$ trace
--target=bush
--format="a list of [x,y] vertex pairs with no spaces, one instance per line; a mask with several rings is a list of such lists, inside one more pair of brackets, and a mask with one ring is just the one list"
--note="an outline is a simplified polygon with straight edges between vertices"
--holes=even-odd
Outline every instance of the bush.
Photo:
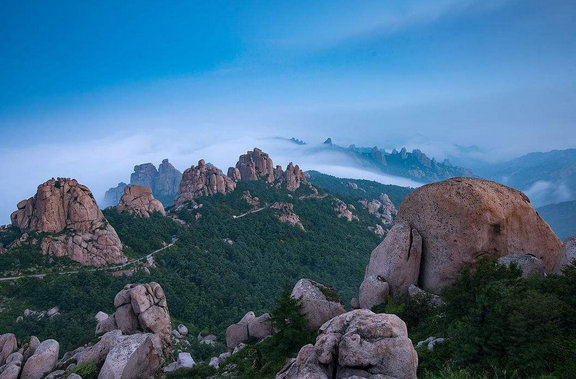
[[91,362],[84,362],[73,369],[66,375],[66,379],[70,374],[75,374],[79,375],[83,379],[96,379],[98,376],[98,368],[95,363]]

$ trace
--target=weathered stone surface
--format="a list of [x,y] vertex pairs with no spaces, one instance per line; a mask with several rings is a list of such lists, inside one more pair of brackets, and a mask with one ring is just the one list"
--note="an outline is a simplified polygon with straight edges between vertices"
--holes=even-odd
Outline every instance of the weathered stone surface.
[[394,218],[397,214],[397,210],[389,198],[387,194],[381,193],[379,200],[368,201],[363,199],[358,201],[362,206],[367,209],[370,214],[372,214],[381,219],[384,225],[392,225]]
[[109,332],[114,330],[116,329],[120,329],[116,322],[115,315],[116,314],[112,314],[112,315],[103,320],[99,322],[98,323],[96,327],[95,332],[96,335]]
[[250,322],[256,318],[254,312],[250,311],[237,323],[229,326],[226,331],[226,343],[229,351],[233,351],[238,345],[249,340],[249,331],[248,326]]
[[249,337],[251,337],[259,339],[263,339],[273,334],[273,326],[271,321],[271,317],[269,313],[266,313],[252,320],[248,324],[248,331]]
[[25,361],[31,356],[32,356],[40,345],[40,341],[36,336],[32,336],[29,341],[28,346],[24,349],[23,356],[24,361]]
[[254,148],[254,150],[240,156],[236,166],[239,171],[242,182],[243,181],[264,180],[268,182],[274,182],[274,166],[272,160],[268,155],[258,148]]
[[235,189],[236,183],[229,177],[222,174],[220,170],[214,167],[208,167],[204,160],[200,160],[197,166],[193,166],[184,171],[179,188],[177,197],[175,200],[176,207],[183,207],[188,203],[201,196],[208,196],[216,194],[227,194]]
[[18,350],[17,340],[14,334],[10,333],[0,335],[0,366],[4,365],[7,359],[10,355]]
[[123,334],[133,334],[139,331],[155,333],[159,336],[161,342],[165,353],[168,354],[171,346],[171,327],[170,318],[165,295],[161,286],[158,283],[152,282],[147,284],[128,284],[115,296],[114,303],[116,310],[114,316],[116,324]]
[[565,240],[562,246],[561,251],[558,258],[553,271],[556,274],[560,274],[563,267],[571,264],[576,258],[576,236],[569,238]]
[[109,315],[107,313],[100,311],[94,316],[94,317],[97,322],[100,322],[105,320],[108,319]]
[[153,375],[160,366],[162,351],[160,342],[157,335],[146,333],[118,337],[117,343],[111,348],[99,373],[98,379],[132,379],[149,377]]
[[124,193],[121,198],[117,207],[118,212],[124,212],[141,217],[149,218],[152,213],[157,212],[165,216],[166,213],[161,202],[155,199],[150,188],[134,185],[130,186],[125,186]]
[[294,212],[294,205],[290,203],[276,202],[271,205],[270,208],[280,211],[276,213],[276,217],[282,222],[287,223],[293,226],[297,227],[302,230],[305,231],[304,227],[300,220],[299,216]]
[[156,167],[151,163],[146,163],[138,165],[134,166],[134,171],[131,175],[130,182],[131,185],[136,185],[141,186],[148,187],[152,188],[154,184],[154,181],[158,173]]
[[21,363],[9,363],[11,364],[7,364],[3,367],[1,367],[0,374],[0,379],[17,379],[21,370]]
[[121,182],[115,187],[111,188],[105,192],[103,203],[103,207],[111,206],[115,206],[119,203],[120,199],[124,193],[124,189],[127,185],[126,183],[122,182]]
[[122,245],[115,230],[107,221],[98,207],[91,192],[87,187],[80,184],[74,179],[59,178],[50,180],[40,185],[35,196],[18,204],[18,210],[11,215],[12,224],[24,232],[37,231],[47,233],[59,233],[44,237],[40,244],[43,253],[60,257],[66,256],[84,265],[102,266],[108,264],[118,264],[126,262],[127,258],[122,252]]
[[483,256],[498,258],[509,254],[532,255],[543,261],[546,274],[552,271],[560,253],[561,243],[549,227],[536,212],[525,195],[521,192],[491,181],[471,178],[454,178],[445,181],[422,186],[407,197],[401,206],[395,223],[406,223],[419,232],[422,238],[422,260],[418,286],[437,293],[442,287],[451,283],[463,266],[473,264]]
[[160,165],[159,164],[158,173],[154,180],[153,194],[157,197],[164,198],[172,198],[177,195],[178,190],[182,177],[182,173],[178,170],[170,163],[169,163],[168,159],[164,159]]
[[20,377],[22,379],[41,379],[48,373],[52,372],[56,367],[58,361],[59,349],[59,343],[54,340],[50,339],[42,342],[31,357],[27,360],[22,370]]
[[315,331],[324,323],[332,318],[345,312],[344,306],[338,298],[328,298],[325,293],[336,293],[333,289],[308,279],[300,279],[293,289],[291,296],[296,299],[300,299],[303,307],[303,311],[307,321],[306,330]]
[[182,336],[186,336],[188,333],[188,329],[185,325],[181,324],[180,323],[177,327],[177,330]]
[[275,377],[285,379],[318,378],[331,378],[333,374],[327,374],[335,372],[337,377],[350,378],[350,375],[359,377],[386,376],[402,379],[416,379],[418,360],[417,355],[408,336],[406,326],[403,321],[394,315],[382,314],[375,314],[368,310],[356,310],[338,316],[325,323],[320,329],[315,345],[308,345],[302,348],[297,359],[286,367]]
[[[278,179],[282,179],[285,183],[286,187],[289,191],[294,191],[298,189],[303,182],[304,184],[307,180],[304,174],[298,165],[294,166],[292,162],[290,162],[287,167],[285,173]],[[278,176],[282,175],[281,174],[281,167]]]
[[359,294],[359,308],[370,309],[375,306],[384,303],[386,300],[386,298],[389,294],[389,285],[384,278],[379,275],[371,275],[366,277],[360,287]]
[[[389,284],[389,293],[394,296],[407,293],[408,287],[413,284],[417,284],[420,271],[421,258],[422,252],[422,239],[418,231],[405,222],[397,222],[388,233],[385,239],[375,248],[371,254],[370,261],[366,269],[364,282],[368,282],[370,277],[376,278],[380,277]],[[382,288],[373,286],[376,282],[372,280],[370,283],[363,283],[360,288],[359,294],[361,306],[364,298],[367,306],[371,304],[376,300],[379,299],[378,294]]]
[[81,351],[76,358],[77,360],[77,364],[79,365],[86,362],[93,362],[99,367],[102,365],[111,349],[119,340],[123,333],[119,330],[115,330],[107,333],[103,335],[99,341],[90,348],[86,350]]
[[508,267],[512,264],[516,264],[518,268],[522,269],[522,277],[528,277],[535,274],[541,277],[545,276],[544,275],[544,265],[542,260],[530,255],[509,255],[498,258],[498,263],[502,264]]

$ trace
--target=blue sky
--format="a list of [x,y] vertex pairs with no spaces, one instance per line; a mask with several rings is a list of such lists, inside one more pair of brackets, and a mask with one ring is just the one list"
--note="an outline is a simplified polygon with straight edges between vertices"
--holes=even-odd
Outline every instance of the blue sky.
[[[17,167],[1,168],[3,177],[30,185],[42,178],[98,170],[108,174],[110,168],[101,164],[103,151],[121,158],[106,165],[126,169],[152,153],[178,159],[178,155],[196,158],[193,153],[222,141],[278,135],[319,143],[329,136],[341,144],[376,145],[389,149],[404,146],[419,148],[439,158],[452,154],[455,145],[478,145],[489,160],[507,159],[534,150],[576,147],[576,4],[571,0],[506,0],[252,1],[136,1],[60,2],[0,0],[0,160],[20,159]],[[179,141],[177,149],[166,140]],[[87,176],[86,181],[97,181],[96,176]]]

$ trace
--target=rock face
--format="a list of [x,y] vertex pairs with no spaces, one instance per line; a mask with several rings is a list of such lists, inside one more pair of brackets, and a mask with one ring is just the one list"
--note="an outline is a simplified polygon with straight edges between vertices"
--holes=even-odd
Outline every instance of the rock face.
[[320,329],[315,345],[306,345],[300,351],[297,358],[288,364],[276,375],[276,379],[327,379],[350,378],[383,378],[416,379],[418,360],[417,354],[408,335],[405,323],[395,315],[381,314],[375,314],[368,310],[355,310],[333,318],[324,324]]
[[171,330],[170,318],[166,298],[162,288],[158,283],[152,282],[148,284],[128,284],[116,296],[114,300],[114,304],[116,311],[112,316],[122,333],[129,335],[141,332],[150,332],[158,335],[162,344],[164,352],[168,352],[171,346],[171,340],[170,336]]
[[[526,196],[521,192],[491,181],[471,178],[454,178],[445,181],[431,184],[421,187],[408,196],[401,205],[396,221],[397,228],[392,228],[384,240],[372,253],[371,260],[367,268],[367,275],[379,274],[389,282],[386,272],[394,273],[396,266],[389,267],[387,262],[397,262],[397,258],[403,256],[413,258],[407,247],[413,247],[416,240],[408,228],[416,230],[422,239],[421,262],[419,269],[415,263],[410,268],[410,278],[418,277],[417,283],[404,282],[404,284],[413,284],[437,294],[443,286],[451,284],[463,266],[472,265],[484,256],[496,258],[508,255],[532,255],[543,262],[546,273],[550,273],[557,261],[561,247],[561,243],[549,227],[534,210]],[[391,293],[396,293],[399,286],[389,281]]]
[[153,188],[155,179],[158,174],[156,167],[151,163],[145,163],[143,164],[137,165],[134,167],[134,171],[131,175],[129,184]]
[[0,366],[4,365],[7,359],[10,355],[18,350],[17,341],[15,335],[11,333],[0,335]]
[[66,256],[84,265],[102,266],[108,264],[120,264],[128,261],[121,250],[122,246],[114,228],[109,224],[98,207],[91,192],[87,187],[80,184],[74,179],[59,178],[50,180],[39,186],[36,195],[30,199],[21,201],[17,206],[18,210],[12,213],[11,218],[12,224],[24,232],[36,231],[55,234],[42,238],[41,245],[43,254],[53,255],[59,257]]
[[[286,188],[290,191],[294,191],[299,188],[301,184],[306,182],[306,178],[304,174],[298,165],[294,166],[292,162],[290,162],[287,167],[286,171],[281,179],[286,183]],[[281,172],[281,168],[282,167],[278,166],[279,170],[279,175]]]
[[159,199],[165,199],[174,198],[178,192],[179,185],[182,178],[182,173],[175,168],[167,159],[164,159],[159,166],[157,175],[154,181],[153,194]]
[[528,277],[532,275],[544,276],[544,265],[542,260],[530,255],[508,255],[502,257],[498,259],[498,263],[502,264],[508,267],[513,263],[517,265],[517,267],[521,269],[523,274],[521,275],[524,277]]
[[554,272],[556,274],[560,274],[563,267],[571,264],[576,258],[576,236],[567,239],[564,242],[556,264],[555,263]]
[[397,214],[397,211],[394,205],[389,198],[387,194],[382,193],[379,198],[379,200],[375,200],[369,201],[363,199],[359,201],[368,211],[369,213],[379,217],[384,225],[392,225],[394,218]]
[[[388,282],[390,295],[405,294],[411,284],[418,285],[422,252],[422,239],[416,229],[411,228],[407,222],[399,222],[394,225],[385,238],[376,248],[371,255],[370,261],[366,269],[364,281],[361,286],[359,296],[361,307],[370,309],[371,307],[381,303],[373,303],[378,299],[385,298],[387,294],[381,293],[384,289],[382,285],[374,285],[383,281]],[[373,278],[380,278],[379,281]]]
[[389,284],[384,278],[379,275],[370,275],[365,278],[359,289],[359,308],[368,309],[385,302],[390,290]]
[[340,301],[335,290],[331,288],[308,279],[300,279],[293,289],[291,296],[296,299],[300,299],[303,306],[303,312],[307,319],[306,330],[315,331],[328,320],[345,312],[344,306]]
[[43,378],[45,374],[52,372],[56,367],[58,361],[59,349],[59,345],[57,341],[50,339],[49,340],[43,341],[36,350],[34,354],[27,360],[23,368],[20,377],[22,379],[39,379]]
[[155,199],[150,188],[136,185],[125,187],[123,196],[121,198],[117,207],[118,212],[124,212],[141,217],[149,218],[151,213],[158,212],[164,216],[167,215],[161,202]]
[[229,352],[231,352],[240,345],[246,342],[251,338],[255,338],[260,340],[272,335],[273,329],[270,315],[267,313],[257,317],[255,316],[254,312],[250,311],[237,323],[229,326],[226,331],[226,342]]
[[120,336],[115,344],[110,350],[102,367],[99,374],[98,379],[132,379],[149,377],[153,375],[160,366],[161,350],[157,335],[148,333],[125,336]]
[[197,198],[203,196],[208,196],[216,194],[226,194],[233,191],[237,184],[229,177],[222,174],[220,170],[214,167],[208,167],[204,160],[200,160],[197,166],[193,166],[184,171],[178,192],[178,196],[175,201],[176,207],[183,207],[188,202],[192,201]]
[[103,204],[104,207],[111,206],[115,206],[119,203],[120,199],[124,193],[124,189],[127,185],[126,183],[122,182],[120,182],[117,186],[109,189],[105,194]]
[[294,205],[290,203],[286,203],[276,202],[269,207],[275,209],[279,211],[277,215],[278,219],[282,222],[284,222],[296,227],[304,231],[306,230],[300,220],[299,216],[294,212]]

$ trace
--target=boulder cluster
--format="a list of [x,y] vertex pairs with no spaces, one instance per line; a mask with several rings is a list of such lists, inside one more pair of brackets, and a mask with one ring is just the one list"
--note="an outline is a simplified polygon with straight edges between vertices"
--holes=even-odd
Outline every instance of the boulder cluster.
[[525,195],[521,192],[494,182],[471,178],[455,178],[423,186],[412,193],[402,203],[394,225],[383,241],[372,253],[359,294],[360,303],[363,308],[371,308],[388,294],[395,295],[406,293],[412,284],[437,294],[442,287],[450,284],[464,266],[472,265],[483,257],[523,256],[504,258],[505,263],[512,260],[534,272],[552,272],[560,254],[561,243],[549,227],[536,212]]
[[247,342],[251,338],[261,340],[273,334],[273,328],[270,314],[266,313],[258,317],[251,311],[244,315],[242,319],[238,322],[229,326],[226,331],[226,342],[229,352],[233,352],[239,346]]
[[294,204],[281,202],[276,202],[269,207],[278,211],[276,214],[277,218],[282,222],[287,223],[293,226],[297,227],[303,231],[305,231],[304,227],[300,220],[299,216],[294,212]]
[[335,317],[323,324],[320,328],[314,345],[310,344],[301,348],[297,358],[290,360],[282,370],[276,375],[276,379],[355,379],[359,378],[388,379],[416,379],[418,361],[418,357],[411,341],[408,337],[407,329],[405,323],[395,315],[385,314],[376,314],[368,310],[355,310]]
[[155,199],[150,188],[136,185],[124,187],[124,192],[116,208],[118,212],[126,212],[133,215],[146,218],[150,217],[151,213],[157,212],[164,216],[167,215],[161,202]]
[[375,199],[370,201],[363,199],[358,201],[363,207],[367,209],[369,213],[381,219],[381,220],[384,225],[390,225],[394,222],[394,218],[397,214],[397,210],[394,205],[389,198],[387,194],[383,193],[379,196],[379,200]]
[[25,233],[36,232],[48,233],[41,239],[40,244],[43,254],[61,257],[65,256],[84,265],[102,266],[108,264],[120,264],[126,262],[127,258],[122,252],[122,245],[115,230],[107,221],[100,210],[91,192],[87,187],[80,184],[74,179],[60,178],[49,180],[39,186],[34,197],[19,202],[16,211],[11,214],[11,224]]
[[145,332],[153,333],[158,336],[163,348],[165,352],[168,352],[171,346],[171,327],[166,298],[162,288],[158,283],[152,282],[148,284],[128,284],[116,296],[114,300],[114,305],[116,309],[115,313],[106,318],[102,317],[96,328],[96,334],[103,333],[118,329],[125,335],[130,335]]

